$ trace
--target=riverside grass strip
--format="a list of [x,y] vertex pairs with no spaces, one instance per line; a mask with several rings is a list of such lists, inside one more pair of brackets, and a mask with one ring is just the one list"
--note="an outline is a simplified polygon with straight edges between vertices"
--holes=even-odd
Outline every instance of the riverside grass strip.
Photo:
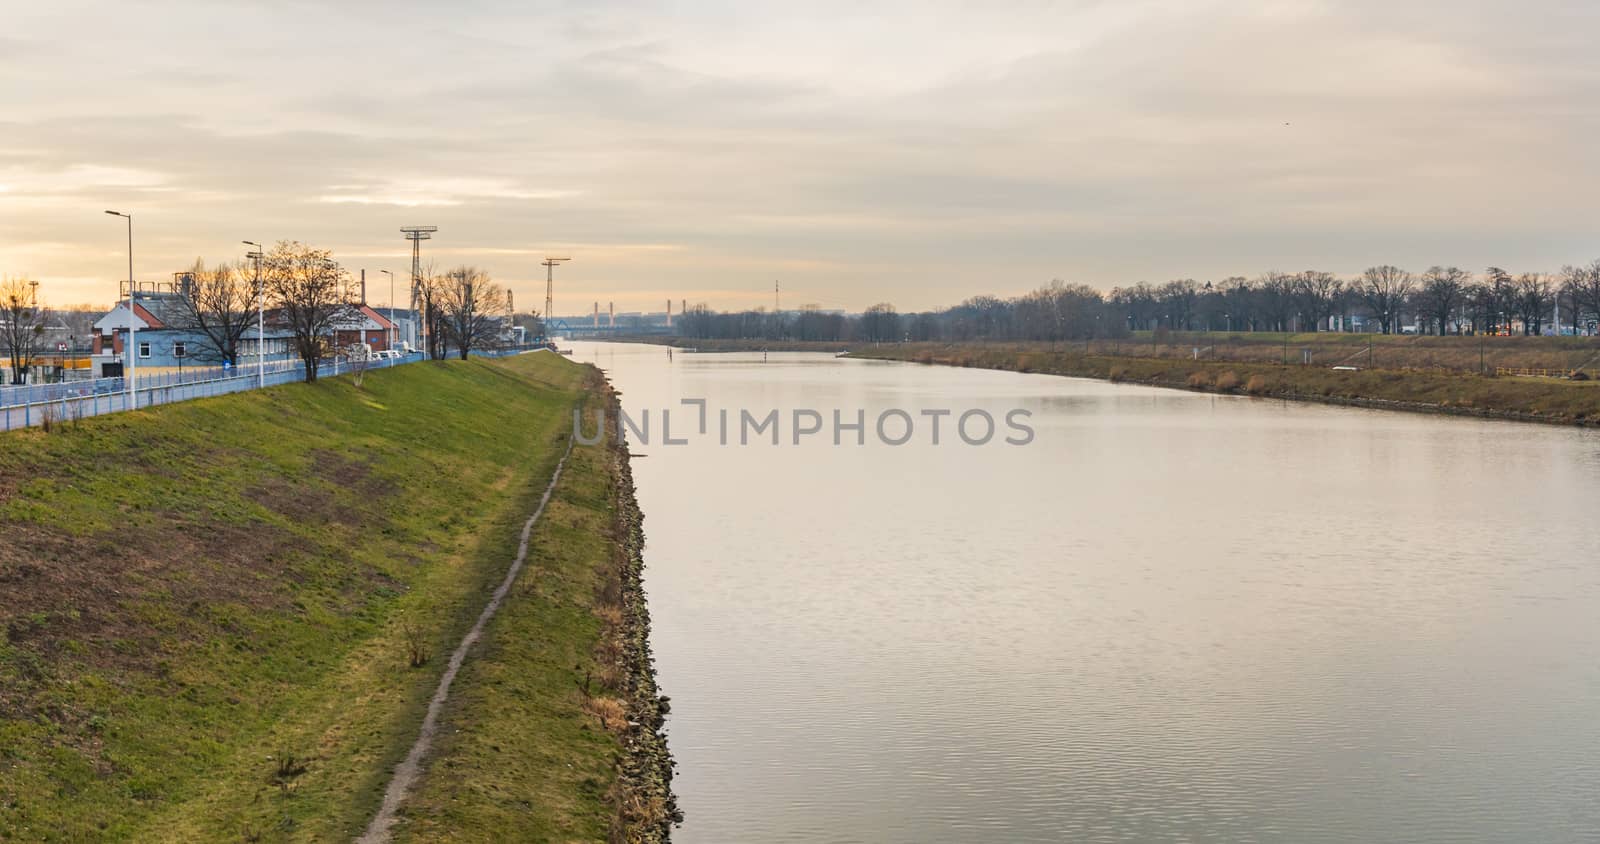
[[[415,669],[409,652],[448,653],[503,575],[523,521],[549,479],[571,425],[570,409],[593,389],[592,371],[550,354],[492,362],[447,362],[369,373],[362,389],[337,378],[91,420],[53,432],[27,431],[0,436],[0,629],[0,840],[283,841],[351,840],[375,812],[390,771],[408,749],[445,660],[436,656]],[[550,754],[587,760],[603,788],[571,794],[555,811],[590,819],[605,816],[617,742],[598,731]],[[540,632],[581,653],[595,648],[590,628],[554,626]]]
[[[432,759],[395,829],[395,841],[575,841],[664,842],[679,816],[671,790],[672,761],[661,729],[669,704],[656,688],[649,646],[649,615],[642,583],[643,532],[625,447],[612,432],[602,446],[575,448],[546,513],[537,526],[529,562],[461,675],[464,692],[453,696],[441,724]],[[616,396],[611,394],[609,416],[616,419]]]

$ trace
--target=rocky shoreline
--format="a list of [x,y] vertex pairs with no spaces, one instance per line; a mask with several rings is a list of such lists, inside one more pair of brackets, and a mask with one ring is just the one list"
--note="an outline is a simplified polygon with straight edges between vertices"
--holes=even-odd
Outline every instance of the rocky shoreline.
[[[659,693],[650,645],[650,616],[643,581],[643,515],[637,501],[626,442],[614,436],[610,444],[614,461],[615,539],[620,542],[622,621],[622,665],[628,717],[628,727],[621,737],[624,745],[617,785],[618,814],[613,839],[631,844],[656,844],[670,841],[671,829],[683,819],[671,787],[674,764],[663,730],[671,699]],[[612,418],[617,418],[620,403],[612,391],[609,402]]]

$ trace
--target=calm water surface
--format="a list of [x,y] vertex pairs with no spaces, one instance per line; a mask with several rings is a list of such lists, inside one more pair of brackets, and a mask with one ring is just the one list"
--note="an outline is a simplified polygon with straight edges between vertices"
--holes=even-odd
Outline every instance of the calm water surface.
[[[660,347],[576,343],[576,359],[605,367],[634,415],[651,409],[653,438],[634,465],[646,521],[648,578],[661,687],[674,701],[669,727],[685,821],[679,842],[1411,841],[1563,842],[1600,838],[1600,438],[1591,432],[1210,396],[1072,379],[781,354],[668,354]],[[869,422],[888,408],[1031,409],[1032,444],[964,446],[946,428],[936,448],[922,426],[905,447],[879,444]],[[718,445],[717,409],[782,412],[782,444]],[[832,446],[831,411],[868,411],[868,445]],[[791,446],[788,415],[812,407],[829,417],[824,433]],[[701,437],[681,397],[706,399],[712,427]],[[689,444],[661,445],[659,409],[673,407],[672,434]]]

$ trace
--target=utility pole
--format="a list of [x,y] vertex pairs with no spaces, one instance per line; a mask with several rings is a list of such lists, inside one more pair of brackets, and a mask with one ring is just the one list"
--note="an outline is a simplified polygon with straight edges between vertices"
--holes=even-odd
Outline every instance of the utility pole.
[[393,272],[386,269],[383,269],[378,272],[389,275],[391,283],[391,287],[389,301],[389,320],[390,324],[387,337],[386,350],[393,350],[395,343],[395,332],[396,328],[394,320],[394,292],[395,281]]
[[547,281],[544,318],[547,340],[551,328],[553,317],[553,269],[561,263],[572,260],[568,257],[547,257],[541,264],[547,268]]
[[128,304],[129,326],[127,345],[124,356],[127,365],[125,375],[127,387],[129,409],[137,409],[136,376],[136,366],[137,350],[135,340],[136,333],[135,294],[137,285],[134,280],[133,263],[132,215],[108,209],[105,214],[126,218],[127,222],[128,264]]
[[261,279],[261,262],[264,256],[263,248],[260,244],[249,241],[242,241],[245,245],[254,246],[255,250],[248,252],[246,257],[254,260],[255,272],[255,284],[258,303],[258,341],[256,350],[258,361],[258,388],[265,388],[264,378],[265,354],[264,337],[264,290]]
[[425,358],[429,354],[427,330],[426,299],[422,294],[420,258],[420,241],[432,238],[433,233],[438,230],[437,226],[409,226],[400,228],[406,238],[413,243],[412,278],[412,297],[411,301],[413,314],[421,319],[420,334]]

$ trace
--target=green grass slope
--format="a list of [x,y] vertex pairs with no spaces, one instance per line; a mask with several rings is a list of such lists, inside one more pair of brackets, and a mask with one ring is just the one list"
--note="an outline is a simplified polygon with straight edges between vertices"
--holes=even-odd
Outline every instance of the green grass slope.
[[[369,373],[360,389],[344,377],[94,419],[48,434],[33,429],[0,438],[0,840],[346,841],[358,834],[380,800],[387,774],[408,748],[448,654],[512,559],[517,532],[547,482],[570,434],[572,406],[594,395],[591,372],[553,355],[527,355],[505,361],[422,364]],[[584,838],[602,815],[616,740],[599,733],[551,736],[561,760],[586,759],[586,783],[560,811],[581,820],[549,822]],[[596,622],[564,619],[543,632],[577,653],[593,648]],[[578,460],[577,493],[602,480],[587,479]],[[431,656],[420,668],[410,666],[413,649]]]

